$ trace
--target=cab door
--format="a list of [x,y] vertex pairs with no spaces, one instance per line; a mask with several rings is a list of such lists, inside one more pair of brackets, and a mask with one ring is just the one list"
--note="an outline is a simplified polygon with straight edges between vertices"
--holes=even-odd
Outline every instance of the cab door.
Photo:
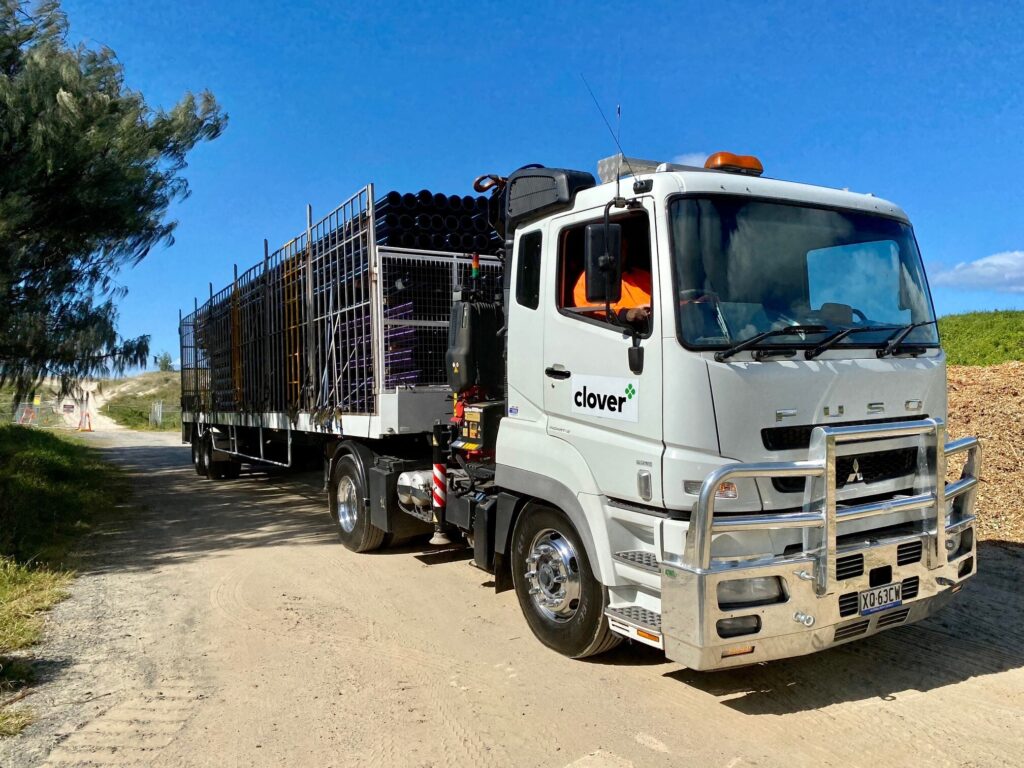
[[[564,441],[584,458],[604,496],[649,505],[662,505],[662,365],[659,343],[662,319],[655,301],[645,328],[641,328],[644,365],[641,373],[632,373],[627,357],[632,338],[621,326],[607,321],[602,312],[582,313],[574,310],[573,290],[583,270],[583,232],[586,225],[603,221],[602,207],[553,219],[549,227],[549,249],[545,269],[546,284],[554,287],[544,303],[544,399],[548,434]],[[625,211],[613,211],[611,222],[622,224],[625,256],[630,267],[650,271],[651,297],[659,296],[659,276],[654,249],[657,242],[652,203],[646,199],[642,207]]]

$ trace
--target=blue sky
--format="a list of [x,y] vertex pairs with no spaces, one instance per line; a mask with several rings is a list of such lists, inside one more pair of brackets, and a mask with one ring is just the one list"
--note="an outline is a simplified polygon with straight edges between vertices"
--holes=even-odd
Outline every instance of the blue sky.
[[990,308],[1024,308],[1024,106],[1024,7],[1011,3],[534,3],[371,3],[178,0],[169,4],[115,0],[64,0],[74,40],[114,48],[125,67],[127,83],[157,105],[171,107],[185,90],[212,89],[231,118],[223,137],[194,151],[187,174],[194,194],[171,212],[179,223],[174,246],[154,253],[139,267],[120,276],[130,293],[120,306],[123,334],[151,333],[153,351],[177,351],[177,311],[230,281],[233,262],[245,269],[262,257],[262,238],[278,246],[304,228],[306,202],[321,215],[371,180],[378,188],[468,193],[471,179],[484,172],[508,172],[529,161],[595,171],[596,160],[615,151],[579,75],[584,72],[609,115],[622,103],[622,144],[630,155],[659,159],[723,149],[760,156],[770,176],[874,193],[902,204],[915,224],[939,314]]

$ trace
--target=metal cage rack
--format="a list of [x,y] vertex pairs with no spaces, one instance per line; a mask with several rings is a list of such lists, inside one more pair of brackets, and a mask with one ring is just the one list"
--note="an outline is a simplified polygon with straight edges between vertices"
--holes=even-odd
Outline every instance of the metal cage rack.
[[[253,424],[264,424],[266,415],[286,416],[290,425],[305,424],[320,430],[340,432],[342,416],[373,416],[381,412],[381,396],[417,389],[446,390],[445,352],[453,291],[470,280],[471,254],[402,248],[385,245],[391,238],[378,234],[373,187],[371,183],[314,224],[307,212],[307,230],[271,254],[265,246],[263,260],[243,273],[236,271],[232,282],[180,320],[182,407],[186,419],[213,415],[247,415]],[[495,256],[481,256],[482,289],[500,293],[502,264]],[[458,229],[448,238],[445,242],[462,242]],[[466,225],[460,218],[450,217],[454,227]],[[381,199],[394,199],[394,192]]]

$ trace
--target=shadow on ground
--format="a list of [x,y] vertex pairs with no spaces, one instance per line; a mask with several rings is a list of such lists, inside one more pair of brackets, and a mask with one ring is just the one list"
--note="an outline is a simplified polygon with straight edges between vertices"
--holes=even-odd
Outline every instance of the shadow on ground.
[[[631,666],[672,667],[664,676],[714,695],[722,705],[749,715],[778,715],[826,707],[841,702],[874,699],[890,700],[911,691],[925,691],[1024,666],[1024,590],[1020,590],[1020,575],[1024,566],[1024,548],[1003,542],[984,542],[979,545],[979,573],[949,608],[914,626],[898,628],[828,651],[798,658],[720,672],[703,673],[679,668],[653,648],[627,644],[589,663]],[[172,561],[217,555],[236,548],[304,545],[338,541],[323,500],[320,473],[245,473],[235,481],[210,481],[197,476],[191,466],[188,447],[172,445],[105,448],[108,458],[132,473],[136,500],[145,507],[133,524],[106,531],[91,570],[155,568]],[[469,550],[456,548],[427,552],[419,544],[407,544],[386,552],[416,556],[427,564],[469,559]]]
[[320,473],[244,472],[238,480],[214,481],[199,477],[191,467],[189,447],[174,445],[151,445],[110,448],[98,447],[103,456],[131,473],[135,504],[140,506],[139,514],[123,524],[102,529],[93,543],[94,550],[85,571],[155,569],[166,563],[215,555],[239,548],[306,545],[338,540],[323,500]]

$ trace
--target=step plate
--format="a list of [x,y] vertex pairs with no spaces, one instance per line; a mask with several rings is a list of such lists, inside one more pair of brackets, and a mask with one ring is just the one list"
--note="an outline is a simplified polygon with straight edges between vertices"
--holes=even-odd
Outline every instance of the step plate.
[[606,609],[605,614],[608,618],[610,628],[617,633],[637,641],[660,649],[664,648],[661,630],[661,615],[655,612],[636,605],[613,607]]
[[614,559],[640,569],[656,573],[660,571],[659,563],[656,554],[652,552],[640,551],[623,551],[614,553]]

